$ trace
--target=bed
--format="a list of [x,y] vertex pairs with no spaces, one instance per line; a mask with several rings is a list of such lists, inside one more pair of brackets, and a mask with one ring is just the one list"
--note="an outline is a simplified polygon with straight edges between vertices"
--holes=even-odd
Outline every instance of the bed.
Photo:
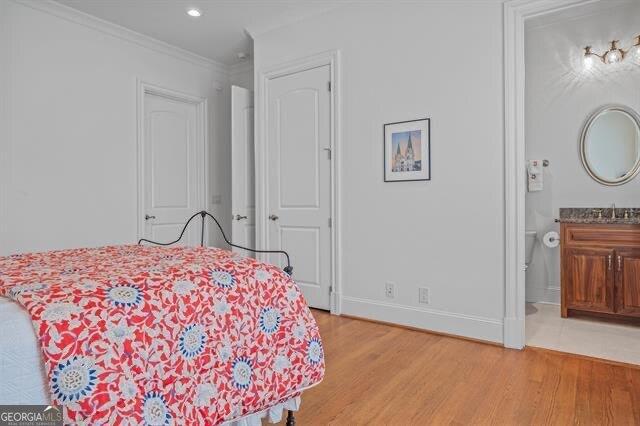
[[[66,422],[94,424],[260,424],[262,418],[277,422],[286,411],[288,424],[295,424],[293,412],[299,408],[301,392],[320,383],[324,374],[324,354],[317,325],[300,291],[288,273],[277,267],[223,249],[139,244],[24,254],[0,258],[0,404],[52,404],[64,406]],[[204,226],[205,212],[200,212]]]

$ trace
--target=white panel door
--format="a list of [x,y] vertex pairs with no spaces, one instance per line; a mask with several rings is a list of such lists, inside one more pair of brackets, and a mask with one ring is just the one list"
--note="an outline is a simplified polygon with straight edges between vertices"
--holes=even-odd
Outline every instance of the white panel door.
[[[327,65],[270,80],[268,88],[268,169],[267,202],[269,237],[269,249],[285,249],[291,256],[294,278],[301,288],[310,306],[322,309],[330,309],[331,264],[330,223],[331,208],[330,179],[330,134],[331,126],[330,117],[331,109],[329,85],[331,68]],[[281,266],[285,263],[281,257],[271,256],[271,261]]]
[[[245,247],[255,248],[255,178],[254,119],[253,95],[250,90],[236,86],[232,86],[232,165],[232,242]],[[248,255],[253,253],[234,248],[233,250]]]
[[[187,219],[201,208],[201,201],[199,176],[203,174],[199,162],[204,157],[200,153],[203,135],[198,133],[197,108],[195,104],[146,93],[144,97],[144,147],[143,151],[144,195],[144,208],[142,213],[145,217],[144,238],[160,242],[170,242],[177,238]],[[197,245],[200,241],[200,221],[195,219],[181,243],[189,245]]]

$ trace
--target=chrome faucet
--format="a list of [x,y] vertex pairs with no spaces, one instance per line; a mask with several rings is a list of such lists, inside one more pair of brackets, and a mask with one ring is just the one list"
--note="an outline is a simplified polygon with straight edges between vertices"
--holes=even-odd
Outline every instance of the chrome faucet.
[[611,219],[616,219],[616,215],[615,208],[616,210],[615,204],[614,202],[612,205],[612,208]]

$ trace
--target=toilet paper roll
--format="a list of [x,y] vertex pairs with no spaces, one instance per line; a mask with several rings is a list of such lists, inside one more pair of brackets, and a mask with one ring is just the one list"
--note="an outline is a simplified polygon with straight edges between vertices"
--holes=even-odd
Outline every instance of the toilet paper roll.
[[553,248],[557,247],[560,243],[560,238],[558,233],[554,231],[550,231],[545,234],[543,238],[543,243],[546,247]]

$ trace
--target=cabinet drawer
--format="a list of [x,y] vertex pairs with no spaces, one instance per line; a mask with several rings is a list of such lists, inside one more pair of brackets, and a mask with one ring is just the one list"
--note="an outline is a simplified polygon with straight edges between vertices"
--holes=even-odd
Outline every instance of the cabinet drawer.
[[604,246],[608,247],[615,246],[640,247],[640,225],[600,225],[590,224],[586,225],[570,224],[565,224],[564,235],[564,244],[567,246]]

